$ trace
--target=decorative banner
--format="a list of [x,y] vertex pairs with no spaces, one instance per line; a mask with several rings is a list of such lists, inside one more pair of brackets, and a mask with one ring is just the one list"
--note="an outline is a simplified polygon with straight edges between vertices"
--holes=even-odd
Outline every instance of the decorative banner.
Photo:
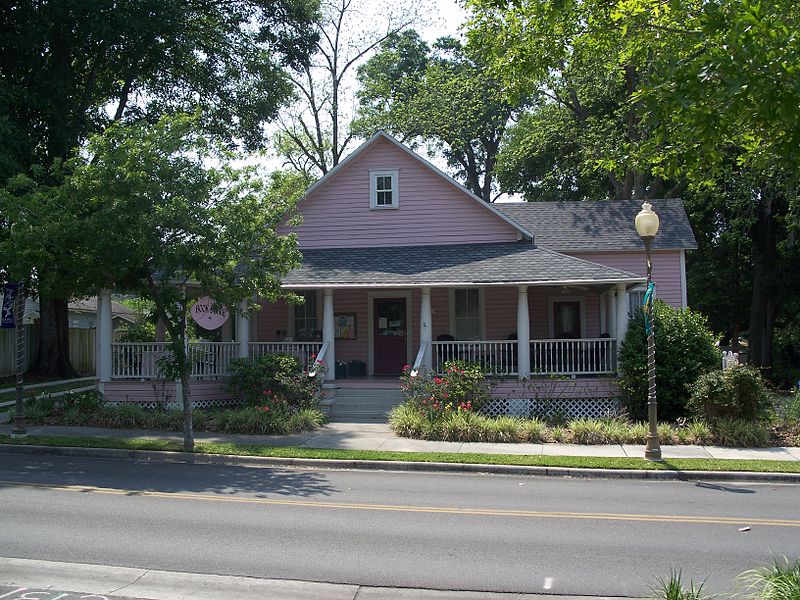
[[6,283],[3,288],[3,299],[0,323],[0,328],[15,328],[14,311],[14,306],[18,288],[18,284]]
[[654,293],[655,283],[651,282],[648,286],[643,301],[643,309],[645,325],[645,333],[649,336],[652,332],[652,321],[653,317],[652,312],[652,305]]
[[196,323],[205,330],[213,330],[222,326],[229,319],[229,313],[226,307],[220,305],[215,309],[214,307],[215,301],[211,298],[207,296],[198,299],[191,309],[191,316]]

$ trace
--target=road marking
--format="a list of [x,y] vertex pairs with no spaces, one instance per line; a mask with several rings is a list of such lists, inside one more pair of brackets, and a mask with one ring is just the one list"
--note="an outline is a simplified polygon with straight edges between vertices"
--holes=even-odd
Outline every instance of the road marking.
[[547,577],[544,581],[543,589],[547,590],[551,590],[553,582],[553,578],[551,577]]
[[141,490],[74,485],[45,484],[11,481],[0,481],[2,486],[43,489],[107,495],[164,498],[229,503],[305,507],[327,509],[446,514],[476,516],[590,520],[631,521],[677,523],[791,527],[800,528],[800,520],[768,518],[634,514],[618,513],[547,511],[445,507],[334,502],[330,501],[296,500],[240,497],[230,497],[184,492],[161,492]]

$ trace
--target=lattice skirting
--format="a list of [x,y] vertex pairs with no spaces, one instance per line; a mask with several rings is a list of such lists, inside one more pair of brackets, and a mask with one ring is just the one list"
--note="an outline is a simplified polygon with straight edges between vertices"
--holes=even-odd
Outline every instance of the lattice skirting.
[[[181,402],[177,401],[169,401],[165,402],[153,401],[131,400],[133,401],[112,401],[107,404],[114,406],[126,404],[135,405],[148,410],[182,410],[183,406]],[[240,401],[232,399],[204,399],[191,402],[193,409],[208,409],[213,408],[236,407],[241,405]]]
[[519,398],[494,398],[481,408],[481,412],[492,417],[500,416],[537,417],[546,418],[559,415],[569,418],[600,418],[614,414],[618,407],[618,400],[614,398],[580,398],[570,399],[562,398],[550,400]]

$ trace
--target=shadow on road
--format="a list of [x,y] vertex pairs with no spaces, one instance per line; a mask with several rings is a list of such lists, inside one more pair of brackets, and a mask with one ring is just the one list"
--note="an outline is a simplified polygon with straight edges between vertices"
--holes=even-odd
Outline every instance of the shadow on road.
[[188,492],[227,495],[243,494],[263,498],[271,495],[305,497],[330,496],[340,490],[329,483],[325,474],[321,472],[259,467],[181,463],[168,463],[124,460],[0,454],[0,487],[5,487],[4,482],[16,482],[125,489],[133,492],[154,491],[169,493]]

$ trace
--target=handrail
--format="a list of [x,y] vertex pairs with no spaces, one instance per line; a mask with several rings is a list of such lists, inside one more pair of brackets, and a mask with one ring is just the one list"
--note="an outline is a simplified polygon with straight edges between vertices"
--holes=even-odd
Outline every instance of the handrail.
[[422,342],[419,349],[415,360],[410,373],[410,377],[414,378],[417,377],[424,361],[427,351],[430,346],[430,342]]
[[315,378],[317,375],[318,369],[320,365],[324,365],[324,360],[329,346],[329,342],[325,341],[322,346],[313,363],[313,367],[309,369],[308,376],[311,378]]

